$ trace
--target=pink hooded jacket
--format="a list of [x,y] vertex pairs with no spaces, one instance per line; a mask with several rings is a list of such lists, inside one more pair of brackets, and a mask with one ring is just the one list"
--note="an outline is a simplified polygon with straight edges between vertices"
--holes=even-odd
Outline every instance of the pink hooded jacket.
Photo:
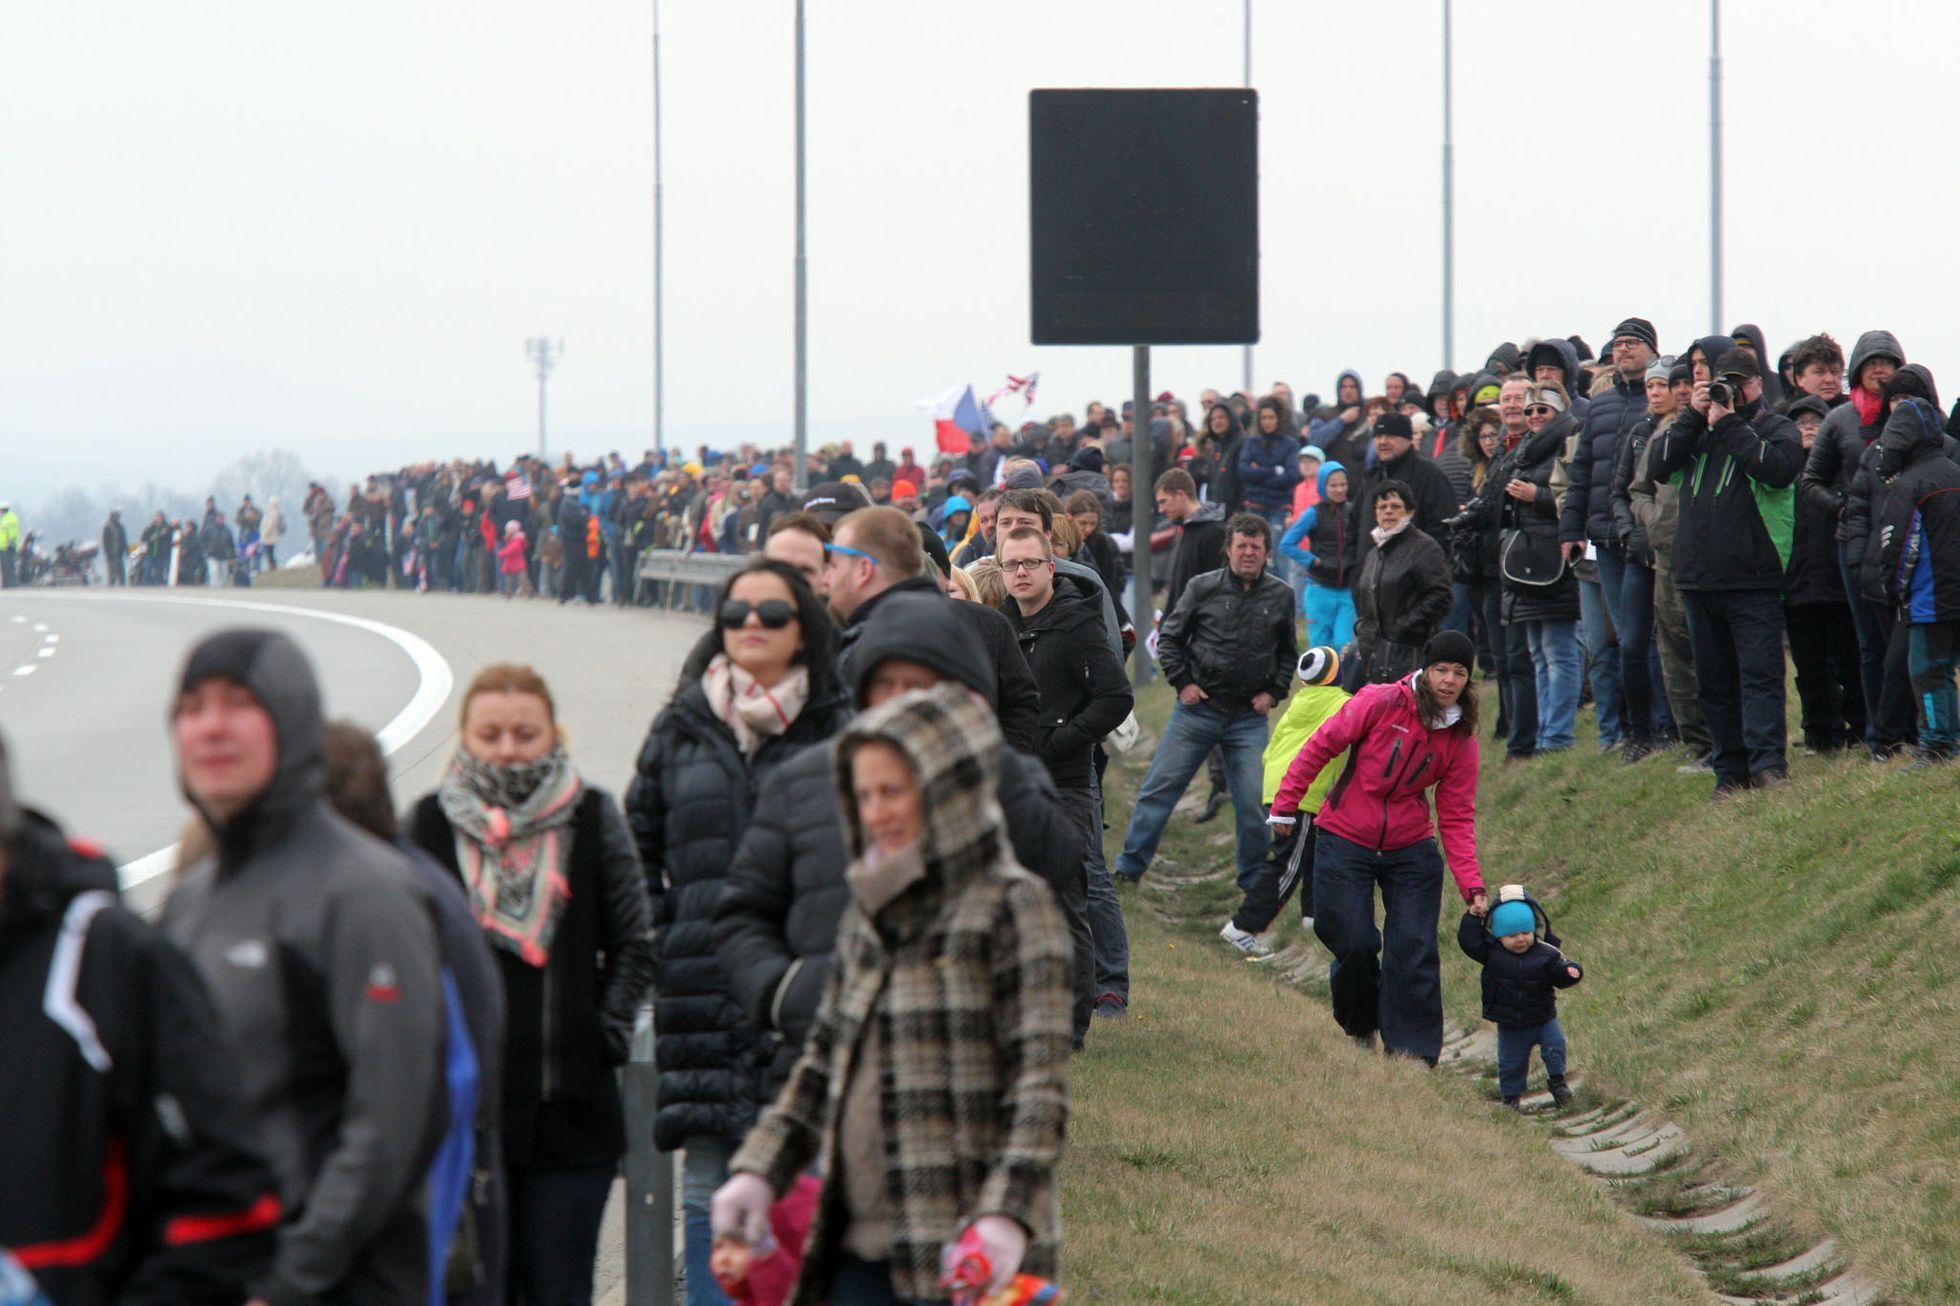
[[1474,734],[1452,727],[1428,730],[1420,722],[1412,675],[1396,682],[1366,686],[1314,732],[1287,770],[1271,805],[1274,815],[1296,815],[1303,794],[1322,769],[1344,750],[1350,750],[1349,760],[1314,820],[1317,826],[1351,842],[1380,851],[1397,851],[1432,837],[1427,789],[1435,788],[1435,822],[1449,867],[1466,904],[1484,888],[1476,850],[1475,805],[1480,750]]

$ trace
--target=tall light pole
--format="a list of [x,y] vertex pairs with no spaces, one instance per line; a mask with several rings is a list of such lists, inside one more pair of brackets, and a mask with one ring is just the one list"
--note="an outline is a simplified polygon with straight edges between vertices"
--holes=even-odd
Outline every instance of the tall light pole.
[[805,220],[806,166],[805,151],[805,0],[795,0],[795,221],[794,288],[794,487],[799,490],[807,488],[807,258]]
[[663,209],[661,137],[659,0],[652,0],[652,69],[653,219],[653,438],[656,454],[664,451],[664,329]]
[[[1249,90],[1251,86],[1252,46],[1252,0],[1244,0],[1242,29],[1243,57],[1242,86]],[[1247,344],[1242,347],[1242,388],[1250,397],[1253,389],[1253,345]]]
[[532,336],[525,341],[526,354],[536,371],[538,387],[538,458],[542,462],[548,459],[546,395],[549,375],[563,357],[564,341]]
[[1443,136],[1442,161],[1443,213],[1442,340],[1443,349],[1442,368],[1452,367],[1453,352],[1454,302],[1453,267],[1453,147],[1452,106],[1453,93],[1452,20],[1452,0],[1443,0]]
[[1711,224],[1710,233],[1712,332],[1723,332],[1723,237],[1722,204],[1723,180],[1721,103],[1720,0],[1711,0],[1710,111]]

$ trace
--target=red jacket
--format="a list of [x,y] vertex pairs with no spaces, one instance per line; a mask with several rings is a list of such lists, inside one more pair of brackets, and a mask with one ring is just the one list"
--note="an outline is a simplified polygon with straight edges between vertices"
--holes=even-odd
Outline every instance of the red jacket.
[[1366,686],[1315,732],[1288,768],[1272,803],[1274,815],[1296,815],[1304,791],[1333,758],[1350,749],[1348,762],[1314,820],[1317,826],[1349,841],[1381,851],[1395,851],[1418,844],[1433,834],[1426,790],[1435,788],[1435,822],[1449,867],[1466,904],[1483,888],[1475,837],[1475,800],[1480,750],[1474,734],[1454,727],[1427,729],[1420,723],[1412,676],[1393,683]]

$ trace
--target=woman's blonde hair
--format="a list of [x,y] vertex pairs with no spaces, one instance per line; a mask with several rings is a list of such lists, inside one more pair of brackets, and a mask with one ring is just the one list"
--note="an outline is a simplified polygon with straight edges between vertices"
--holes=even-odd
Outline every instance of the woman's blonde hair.
[[1003,609],[1009,597],[996,559],[989,557],[977,560],[965,569],[967,577],[974,585],[978,601],[997,609]]
[[950,571],[949,578],[960,591],[963,598],[976,603],[981,601],[975,582],[965,569],[955,566]]
[[474,698],[484,693],[514,693],[535,696],[545,704],[548,719],[556,726],[555,704],[544,678],[530,666],[511,663],[493,663],[482,668],[471,681],[462,697],[459,724],[467,721],[469,709]]

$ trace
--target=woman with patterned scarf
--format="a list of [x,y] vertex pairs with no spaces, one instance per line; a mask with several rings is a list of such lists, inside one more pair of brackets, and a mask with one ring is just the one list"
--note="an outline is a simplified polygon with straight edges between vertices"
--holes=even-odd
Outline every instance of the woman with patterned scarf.
[[408,833],[415,843],[457,874],[498,961],[507,1004],[501,1133],[508,1186],[508,1297],[541,1304],[589,1302],[599,1226],[626,1137],[614,1069],[626,1060],[635,1015],[651,980],[653,963],[644,875],[621,810],[610,794],[584,782],[567,757],[549,689],[530,667],[498,663],[482,669],[464,693],[459,752],[437,792],[424,796],[411,811]]
[[[685,675],[673,699],[655,720],[640,754],[625,806],[653,897],[656,958],[655,1030],[659,1085],[653,1132],[658,1148],[682,1151],[688,1306],[721,1306],[725,1301],[710,1272],[709,1198],[727,1175],[727,1162],[767,1095],[775,1048],[746,1018],[720,970],[713,919],[737,848],[750,823],[755,798],[775,769],[797,753],[834,735],[848,720],[848,700],[835,680],[836,638],[831,619],[801,573],[785,563],[757,558],[723,584],[715,608],[720,648],[698,673]],[[835,820],[834,811],[809,812],[809,820]]]

